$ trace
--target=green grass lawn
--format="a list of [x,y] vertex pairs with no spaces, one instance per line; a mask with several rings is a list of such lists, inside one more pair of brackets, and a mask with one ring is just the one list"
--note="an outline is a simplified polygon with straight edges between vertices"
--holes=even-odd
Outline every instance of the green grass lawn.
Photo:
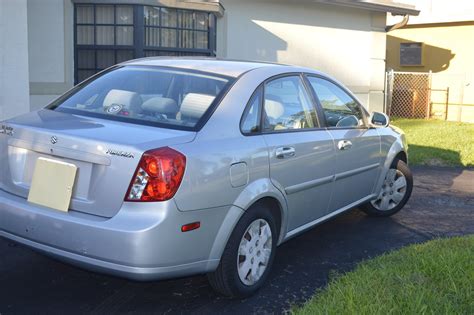
[[474,314],[474,234],[473,236],[434,240],[423,244],[412,245],[362,263],[354,270],[331,281],[327,288],[319,292],[308,302],[304,306],[291,310],[296,314],[431,314]]
[[409,160],[410,164],[425,165],[450,166],[474,166],[474,124],[453,122],[449,122],[438,120],[408,119],[393,119],[392,124],[402,129],[406,134],[409,145]]

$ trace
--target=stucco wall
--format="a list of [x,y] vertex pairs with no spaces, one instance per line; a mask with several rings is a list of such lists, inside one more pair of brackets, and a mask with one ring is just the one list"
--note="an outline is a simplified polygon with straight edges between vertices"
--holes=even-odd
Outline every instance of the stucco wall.
[[225,0],[221,1],[225,8],[225,16],[218,20],[217,53],[219,57],[276,62],[312,67],[327,73],[346,84],[370,110],[382,110],[383,100],[385,61],[385,48],[386,38],[384,29],[386,18],[386,13],[374,13],[364,10],[312,3],[290,3],[286,1],[252,1],[244,0],[238,1]]
[[[225,10],[224,17],[218,18],[217,35],[217,53],[219,57],[287,63],[312,67],[328,73],[346,84],[370,110],[382,110],[384,95],[385,47],[386,39],[384,28],[386,19],[385,13],[314,3],[291,3],[281,0],[222,0]],[[71,0],[28,0],[28,15],[31,109],[37,109],[64,92],[73,85],[73,10]]]
[[0,120],[7,119],[29,110],[28,61],[27,15],[27,5],[26,0],[1,0],[0,3]]
[[[443,89],[450,88],[449,99],[452,109],[449,114],[451,120],[461,120],[461,115],[465,121],[474,121],[474,22],[464,22],[462,23],[449,23],[445,24],[412,26],[391,32],[387,35],[387,66],[397,71],[424,72],[433,71],[432,89]],[[422,66],[400,66],[400,43],[407,42],[424,42],[423,49]],[[440,92],[432,92],[432,101],[436,103],[445,103],[445,94]],[[462,108],[457,104],[468,104]]]
[[28,36],[29,50],[30,96],[31,111],[40,108],[47,104],[52,100],[72,87],[73,82],[73,8],[71,0],[28,0]]

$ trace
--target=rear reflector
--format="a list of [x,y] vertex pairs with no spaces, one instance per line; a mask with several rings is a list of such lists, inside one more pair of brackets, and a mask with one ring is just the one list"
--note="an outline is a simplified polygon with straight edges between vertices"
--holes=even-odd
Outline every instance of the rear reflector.
[[194,230],[199,228],[200,226],[200,222],[194,222],[182,226],[181,229],[182,232],[186,232]]

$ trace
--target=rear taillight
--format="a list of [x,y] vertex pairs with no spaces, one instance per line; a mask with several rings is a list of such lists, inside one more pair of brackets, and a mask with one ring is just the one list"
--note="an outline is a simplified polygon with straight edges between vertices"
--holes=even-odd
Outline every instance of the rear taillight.
[[180,185],[185,171],[186,159],[184,155],[168,147],[165,147],[145,152],[142,156],[127,193],[125,201],[141,201],[145,202],[152,201],[163,201],[168,200],[174,196]]

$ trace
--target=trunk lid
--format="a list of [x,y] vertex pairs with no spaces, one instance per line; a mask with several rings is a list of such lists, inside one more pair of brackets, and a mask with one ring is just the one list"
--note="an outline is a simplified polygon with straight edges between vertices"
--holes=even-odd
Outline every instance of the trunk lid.
[[147,150],[194,141],[195,132],[160,128],[79,116],[47,110],[40,110],[3,122],[0,131],[0,189],[22,197],[27,198],[36,162],[40,156],[74,164],[78,167],[70,206],[72,210],[105,217],[112,217],[119,211],[130,183],[142,154]]

